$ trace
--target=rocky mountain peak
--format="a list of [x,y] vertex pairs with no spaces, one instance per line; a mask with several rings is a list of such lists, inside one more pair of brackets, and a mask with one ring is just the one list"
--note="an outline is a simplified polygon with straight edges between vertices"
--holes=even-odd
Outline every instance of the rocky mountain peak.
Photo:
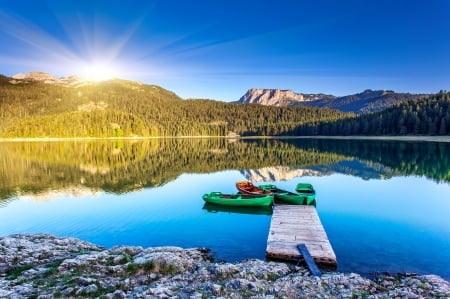
[[427,95],[421,94],[397,93],[391,90],[377,90],[367,89],[360,93],[338,97],[321,93],[317,94],[306,94],[293,92],[292,90],[268,89],[249,89],[244,96],[242,96],[238,102],[242,103],[267,105],[276,106],[303,106],[336,109],[346,112],[353,112],[359,114],[363,113],[380,111],[397,103],[409,100],[414,100]]
[[294,106],[299,103],[322,99],[324,98],[335,97],[331,96],[322,94],[309,94],[297,93],[291,90],[273,89],[264,89],[252,88],[247,91],[245,95],[240,98],[239,102],[244,103],[251,103],[264,105],[277,106]]
[[26,74],[20,73],[17,74],[11,77],[14,79],[19,80],[24,80],[37,81],[47,83],[54,83],[58,81],[58,78],[55,77],[47,73],[43,72],[39,72],[35,71],[36,72],[30,72]]
[[66,86],[71,87],[77,87],[89,84],[92,82],[83,79],[80,77],[75,75],[64,77],[58,78],[50,74],[43,72],[38,71],[34,71],[26,74],[20,73],[13,75],[10,83],[14,84],[18,84],[30,82],[40,82],[48,84],[53,84]]

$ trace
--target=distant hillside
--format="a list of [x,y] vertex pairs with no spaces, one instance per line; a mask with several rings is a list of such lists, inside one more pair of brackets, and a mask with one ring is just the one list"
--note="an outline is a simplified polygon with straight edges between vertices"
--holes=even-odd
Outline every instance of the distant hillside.
[[404,102],[395,105],[380,112],[368,114],[364,114],[354,118],[338,120],[329,122],[322,122],[314,124],[307,124],[300,126],[288,134],[291,135],[395,135],[450,135],[450,93],[443,92],[426,98]]
[[377,90],[375,91],[369,89],[357,94],[339,97],[323,94],[308,94],[296,93],[290,90],[268,89],[251,89],[237,102],[251,104],[258,104],[272,106],[303,106],[336,109],[346,112],[353,112],[359,114],[370,112],[375,112],[380,111],[393,105],[405,101],[418,99],[429,95],[402,93],[396,93],[392,91]]
[[101,82],[83,81],[76,77],[58,78],[38,71],[27,75],[22,74],[13,78],[0,76],[0,137],[110,137],[133,136],[224,136],[236,134],[243,136],[283,135],[302,124],[314,122],[335,120],[353,116],[341,112],[328,109],[301,107],[274,107],[258,105],[245,105],[207,100],[183,100],[174,93],[158,86],[118,79]]

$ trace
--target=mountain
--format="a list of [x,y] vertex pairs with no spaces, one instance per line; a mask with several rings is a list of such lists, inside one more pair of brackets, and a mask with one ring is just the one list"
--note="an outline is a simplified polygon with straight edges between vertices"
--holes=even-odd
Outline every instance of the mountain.
[[60,78],[41,72],[33,72],[26,74],[18,74],[11,78],[0,75],[0,138],[25,138],[116,137],[197,136],[230,136],[234,134],[242,136],[270,136],[281,135],[294,129],[300,125],[312,122],[330,121],[354,116],[333,110],[310,107],[279,107],[256,105],[247,105],[199,99],[185,100],[170,91],[158,86],[120,79],[115,79],[99,82],[86,81],[75,76]]
[[12,78],[13,79],[11,83],[22,83],[28,81],[40,81],[46,83],[57,83],[58,79],[58,78],[54,77],[54,76],[44,72],[30,72],[26,74],[20,73],[13,75]]
[[339,97],[331,95],[321,94],[310,94],[296,93],[291,90],[269,89],[251,89],[237,102],[249,104],[257,104],[273,106],[300,106],[317,107],[335,109],[345,112],[353,112],[359,114],[371,112],[376,112],[392,106],[397,103],[429,96],[424,94],[396,93],[392,91],[378,90],[372,90],[368,89],[361,93]]
[[47,84],[52,84],[64,86],[69,87],[78,87],[95,83],[88,80],[83,79],[78,76],[70,76],[58,78],[50,74],[43,72],[30,72],[26,74],[20,73],[13,75],[11,80],[9,80],[9,83],[14,84],[24,84],[34,82],[41,82]]
[[337,97],[331,95],[319,94],[308,94],[296,93],[290,90],[270,89],[251,89],[243,96],[242,96],[239,102],[249,104],[258,104],[270,106],[294,106],[301,105],[307,102],[322,100],[333,100]]

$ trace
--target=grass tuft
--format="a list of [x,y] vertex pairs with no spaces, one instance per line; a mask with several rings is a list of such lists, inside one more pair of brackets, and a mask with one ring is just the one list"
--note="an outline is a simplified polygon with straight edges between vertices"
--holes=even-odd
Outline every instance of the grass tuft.
[[23,272],[33,268],[33,265],[29,264],[24,265],[20,266],[19,266],[12,269],[6,272],[6,279],[8,280],[12,280],[17,278]]

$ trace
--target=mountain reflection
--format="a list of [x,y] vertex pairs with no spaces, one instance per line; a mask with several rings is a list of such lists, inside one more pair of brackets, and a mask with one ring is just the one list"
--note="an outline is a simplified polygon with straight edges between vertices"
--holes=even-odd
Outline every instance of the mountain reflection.
[[310,139],[280,139],[242,140],[231,142],[225,139],[200,139],[150,139],[135,141],[75,141],[53,142],[22,142],[0,143],[0,207],[13,198],[24,195],[41,197],[58,192],[110,192],[119,194],[144,188],[159,186],[176,179],[182,173],[207,173],[228,170],[240,170],[244,176],[255,181],[276,181],[290,179],[306,175],[311,176],[329,175],[333,173],[342,173],[360,177],[364,179],[382,179],[403,175],[415,175],[424,176],[438,182],[450,182],[450,143]]

